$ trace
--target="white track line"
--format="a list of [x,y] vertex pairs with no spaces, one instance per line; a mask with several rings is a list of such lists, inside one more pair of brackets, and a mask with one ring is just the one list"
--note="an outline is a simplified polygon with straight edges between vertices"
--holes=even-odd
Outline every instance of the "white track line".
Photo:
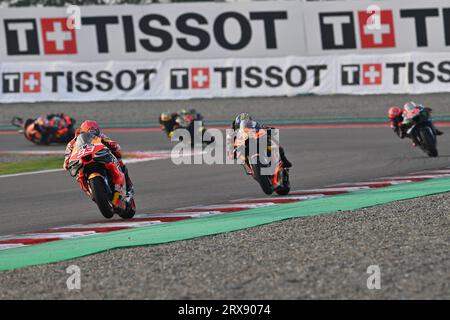
[[166,218],[179,217],[194,218],[198,218],[208,216],[212,216],[225,214],[224,212],[216,211],[200,211],[196,212],[177,212],[171,213],[157,214],[159,213],[153,214],[141,214],[134,216],[137,218]]
[[407,176],[420,175],[445,175],[450,174],[450,170],[435,170],[431,171],[426,171],[416,172],[412,174],[411,174]]
[[[411,179],[430,179],[444,177],[449,177],[450,175],[450,174],[429,175],[426,174],[422,175],[410,175],[404,176],[390,177],[388,178],[392,180],[399,179],[406,179],[404,180]],[[377,179],[374,179],[378,181],[384,179],[388,179],[386,178],[381,178]]]
[[27,246],[23,244],[0,244],[0,251],[3,250],[5,250],[15,248]]
[[246,198],[233,200],[229,201],[233,203],[236,202],[247,201],[251,201],[257,203],[259,202],[257,201],[266,201],[261,203],[266,203],[268,202],[271,203],[270,200],[274,199],[274,201],[286,199],[287,200],[298,200],[298,201],[310,199],[319,198],[323,197],[325,195],[317,194],[313,194],[315,195],[295,196],[282,196],[278,197],[260,198]]
[[272,204],[262,203],[256,203],[252,204],[225,204],[219,205],[221,204],[215,205],[197,206],[175,209],[176,213],[182,210],[200,210],[198,211],[205,210],[223,209],[234,208],[241,208],[246,209],[264,207],[269,206]]
[[370,187],[366,186],[345,187],[332,186],[334,187],[329,187],[317,189],[298,190],[292,191],[290,192],[294,193],[298,193],[299,192],[307,194],[309,193],[326,192],[330,192],[343,191],[352,192],[361,190],[370,189]]
[[86,232],[77,232],[45,233],[28,233],[22,234],[12,235],[1,237],[0,236],[0,241],[19,239],[36,239],[57,238],[72,238],[77,237],[94,235],[96,233],[92,231],[88,231]]
[[382,180],[378,181],[361,182],[353,183],[341,183],[333,186],[338,187],[341,185],[363,186],[365,186],[369,187],[374,185],[391,184],[393,185],[398,184],[406,183],[408,181],[401,180],[403,181],[393,180]]
[[22,176],[40,174],[46,173],[59,172],[64,170],[62,169],[51,169],[49,170],[44,170],[27,172],[12,174],[0,175],[0,178],[6,178]]
[[84,224],[68,226],[54,228],[50,230],[55,230],[62,231],[65,229],[70,229],[74,228],[81,229],[92,229],[101,228],[122,227],[127,227],[132,228],[144,226],[160,224],[162,222],[158,221],[151,221],[135,222],[131,222],[133,220],[130,220],[130,222],[109,223],[108,222],[102,223]]

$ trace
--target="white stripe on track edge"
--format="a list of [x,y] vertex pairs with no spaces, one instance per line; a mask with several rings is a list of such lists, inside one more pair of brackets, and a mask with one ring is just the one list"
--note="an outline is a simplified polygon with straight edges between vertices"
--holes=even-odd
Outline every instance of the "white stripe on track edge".
[[179,212],[169,213],[157,214],[159,213],[153,214],[140,214],[135,216],[135,218],[166,218],[179,217],[194,218],[198,218],[202,217],[220,215],[225,214],[225,212],[215,211],[200,211],[196,212]]
[[369,187],[375,185],[390,184],[395,185],[405,183],[407,183],[408,180],[400,180],[402,181],[394,180],[381,180],[377,181],[360,182],[354,183],[341,183],[333,186],[338,187],[341,185],[354,186],[365,186]]
[[312,189],[300,190],[291,191],[291,193],[299,193],[299,192],[307,194],[310,193],[314,194],[315,193],[322,192],[326,192],[345,191],[350,192],[368,189],[370,189],[370,187],[366,186],[344,187],[332,186],[333,187],[328,187],[316,189]]
[[10,174],[0,175],[0,178],[5,178],[21,176],[32,175],[38,174],[49,173],[55,172],[64,171],[62,168],[60,169],[54,169],[35,171],[25,172],[13,174]]
[[0,244],[0,251],[2,250],[13,249],[13,248],[24,247],[28,245],[20,244]]
[[268,202],[271,203],[270,200],[275,200],[273,201],[286,199],[287,200],[299,200],[297,201],[312,199],[324,197],[326,195],[317,194],[313,194],[315,195],[295,196],[281,196],[277,197],[257,198],[246,198],[234,200],[230,200],[231,203],[245,201],[251,201],[256,203],[254,204],[260,203],[257,201],[266,201],[261,203],[266,203]]
[[66,226],[54,228],[50,229],[53,230],[57,230],[63,232],[64,229],[70,229],[74,228],[81,229],[92,229],[101,228],[122,227],[134,228],[138,227],[152,225],[161,224],[161,221],[145,221],[141,222],[129,222],[107,223],[109,222],[101,223],[85,224]]
[[203,210],[225,209],[232,208],[239,208],[246,209],[263,207],[270,206],[270,204],[264,203],[255,203],[253,204],[224,204],[200,206],[196,206],[180,208],[174,210],[177,212],[184,210],[199,210],[199,212]]
[[409,175],[393,177],[386,178],[382,178],[374,179],[377,181],[389,179],[394,180],[400,179],[404,180],[413,179],[429,179],[445,177],[449,177],[450,175],[450,174],[443,174],[429,175],[423,174],[425,175]]
[[[88,236],[96,234],[96,232],[92,231],[80,232],[82,231],[78,232],[63,232],[35,233],[27,233],[23,234],[11,235],[0,237],[0,241],[5,241],[17,239],[35,239],[58,238],[74,238],[84,236]],[[53,230],[55,229],[51,229],[49,230]]]

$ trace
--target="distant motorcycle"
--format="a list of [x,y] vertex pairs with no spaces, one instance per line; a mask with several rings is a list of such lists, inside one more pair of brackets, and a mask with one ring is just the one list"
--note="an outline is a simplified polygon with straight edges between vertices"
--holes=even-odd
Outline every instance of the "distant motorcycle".
[[[265,194],[270,195],[274,192],[280,195],[286,195],[290,192],[289,169],[283,167],[278,150],[276,141],[272,141],[273,145],[270,157],[258,151],[261,139],[267,139],[268,131],[267,129],[258,128],[256,122],[250,120],[242,122],[236,136],[234,143],[234,150],[236,157],[244,162],[243,165],[247,173],[253,177],[259,184]],[[272,174],[263,174],[263,169],[270,170],[271,164],[275,169]],[[251,139],[258,148],[253,148],[249,147]]]
[[197,136],[202,137],[203,145],[208,145],[214,141],[213,137],[207,137],[207,128],[202,125],[195,129],[195,121],[199,122],[203,120],[203,117],[194,110],[192,110],[188,113],[180,114],[176,121],[179,126],[179,129],[186,129],[190,133],[191,141],[191,145],[194,146],[195,142],[194,138],[196,133],[195,131],[197,128]]
[[47,118],[41,117],[37,119],[28,119],[25,121],[19,117],[14,117],[11,122],[13,126],[19,127],[18,133],[23,134],[27,140],[39,145],[47,145],[51,143],[57,143],[66,144],[75,137],[75,130],[74,126],[76,121],[68,116],[64,115],[54,115]]
[[127,195],[125,200],[126,204],[125,210],[114,206],[112,202],[115,186],[112,182],[112,178],[110,173],[106,166],[108,164],[115,164],[120,169],[117,159],[106,146],[101,143],[101,139],[96,135],[89,133],[82,133],[77,137],[72,154],[69,160],[69,172],[71,176],[76,178],[79,183],[81,188],[97,205],[103,216],[109,219],[116,213],[123,219],[132,219],[136,212],[135,201],[133,195]]
[[438,157],[437,142],[437,138],[433,129],[430,117],[430,111],[426,108],[417,108],[410,111],[405,112],[404,115],[403,126],[407,127],[406,135],[416,141],[417,141],[418,145],[428,156],[433,157]]

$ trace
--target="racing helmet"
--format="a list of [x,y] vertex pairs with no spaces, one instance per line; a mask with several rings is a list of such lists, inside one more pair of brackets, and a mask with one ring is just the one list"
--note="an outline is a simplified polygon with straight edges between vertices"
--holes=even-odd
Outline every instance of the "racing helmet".
[[247,113],[240,113],[235,119],[233,125],[233,129],[236,130],[240,128],[240,125],[242,121],[244,121],[253,120],[251,116]]
[[42,128],[49,126],[48,125],[48,121],[46,117],[44,116],[40,116],[35,120],[34,124]]
[[162,112],[160,116],[160,120],[163,122],[170,121],[172,118],[172,116],[170,112]]
[[405,103],[403,107],[405,111],[409,111],[408,112],[412,111],[419,106],[414,102],[412,101]]
[[92,120],[85,120],[80,126],[80,133],[91,133],[95,135],[99,135],[100,133],[100,128],[97,122]]
[[185,109],[183,108],[179,110],[178,113],[180,116],[185,116],[189,114],[189,112]]
[[394,119],[401,115],[403,111],[402,110],[400,107],[396,106],[391,106],[388,111],[388,115],[390,119]]

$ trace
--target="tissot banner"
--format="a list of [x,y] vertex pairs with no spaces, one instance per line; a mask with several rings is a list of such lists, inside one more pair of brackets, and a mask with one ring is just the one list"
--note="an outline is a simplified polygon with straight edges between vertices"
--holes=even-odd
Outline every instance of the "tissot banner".
[[289,96],[303,94],[353,94],[450,92],[450,55],[444,53],[438,54],[409,53],[388,55],[360,55],[317,57],[297,57],[257,59],[167,60],[163,62],[113,62],[73,63],[66,62],[26,63],[0,63],[0,102],[67,101],[138,100],[177,99],[225,97],[276,96]]
[[79,14],[80,29],[74,29],[68,20],[71,14],[66,12],[66,8],[1,8],[0,13],[0,61],[131,61],[149,61],[167,59],[201,59],[332,55],[397,53],[404,52],[450,52],[450,0],[392,0],[388,1],[260,1],[241,3],[196,3],[106,6],[81,6]]
[[167,60],[163,62],[111,62],[75,63],[71,62],[15,63],[0,63],[0,102],[69,101],[134,100],[174,99],[225,97],[269,96],[334,92],[335,62],[324,57],[312,58],[288,57],[290,58],[244,59],[184,60]]

